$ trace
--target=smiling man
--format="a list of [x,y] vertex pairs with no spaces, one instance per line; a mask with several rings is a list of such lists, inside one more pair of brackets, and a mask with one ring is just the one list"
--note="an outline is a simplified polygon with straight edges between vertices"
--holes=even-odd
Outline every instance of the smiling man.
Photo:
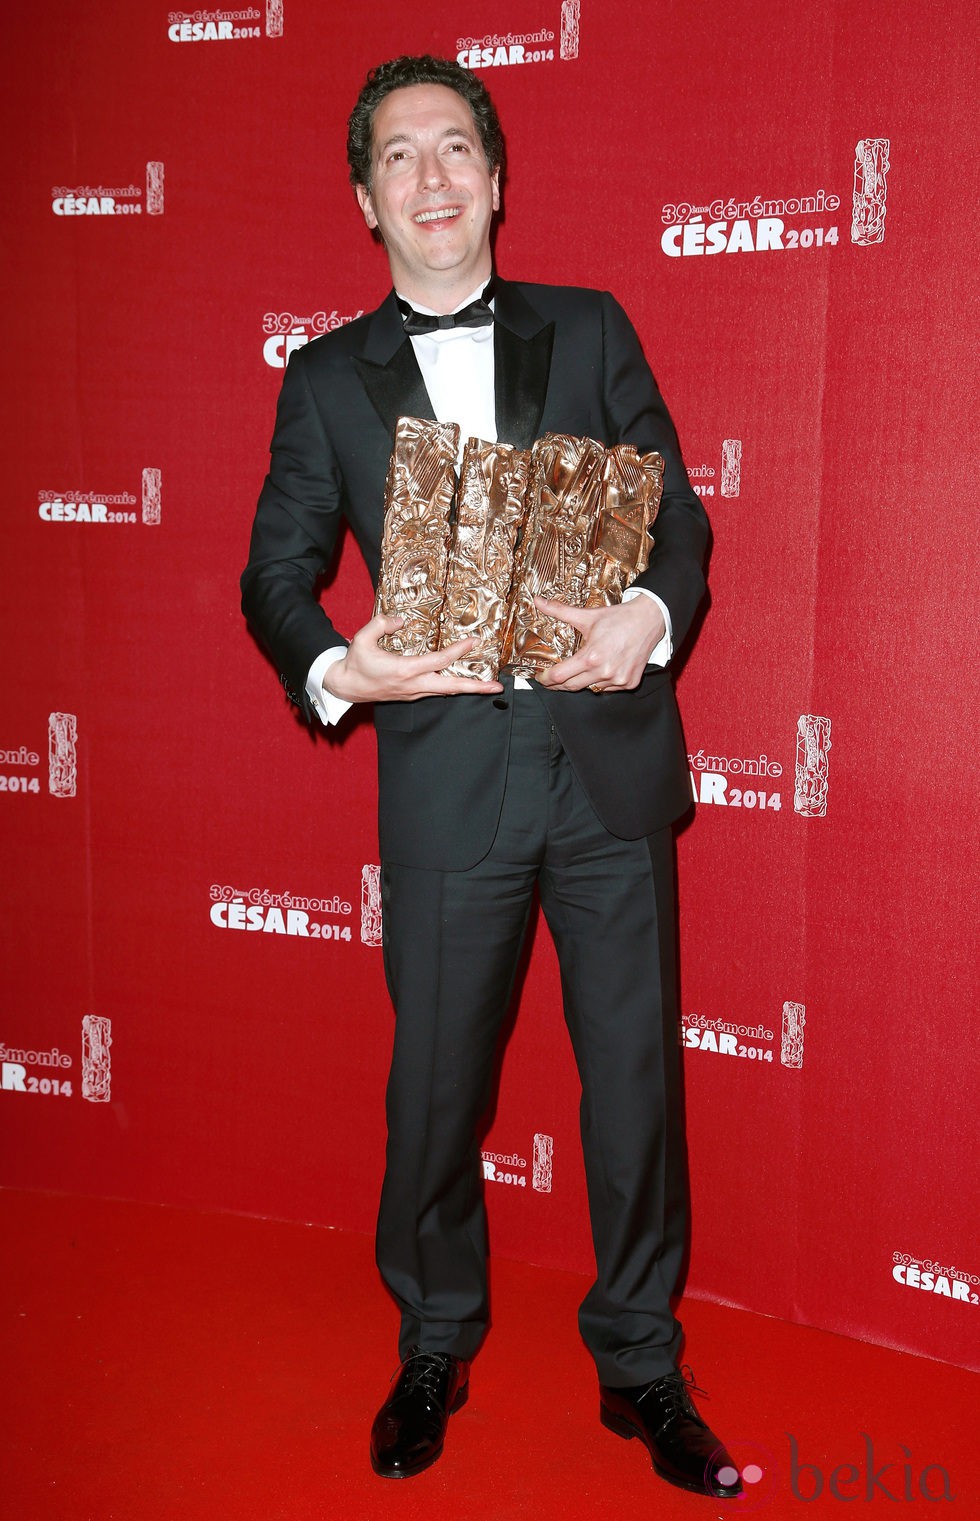
[[[579,1329],[597,1367],[602,1424],[647,1446],[657,1473],[676,1485],[720,1498],[740,1492],[735,1467],[692,1403],[693,1376],[676,1366],[682,1331],[670,1308],[684,1250],[687,1218],[674,958],[673,823],[689,806],[687,765],[668,666],[702,599],[707,520],[686,476],[672,423],[628,319],[610,295],[598,291],[516,283],[493,276],[489,232],[500,201],[503,142],[495,110],[482,81],[453,62],[422,57],[397,59],[371,71],[348,123],[350,176],[366,224],[384,243],[394,287],[377,311],[296,351],[288,365],[242,588],[244,611],[308,719],[336,724],[352,703],[373,702],[377,732],[385,969],[397,1020],[387,1094],[388,1147],[377,1234],[378,1267],[400,1310],[399,1369],[371,1432],[372,1466],[385,1478],[416,1475],[441,1456],[450,1416],[468,1399],[470,1366],[488,1327],[485,1221],[478,1130],[491,1091],[495,1051],[535,890],[559,953],[565,1014],[582,1083],[581,1125],[597,1275],[579,1311]],[[458,423],[464,436],[527,447],[548,431],[661,453],[665,486],[649,565],[618,606],[584,611],[540,603],[582,632],[579,650],[535,680],[482,681],[441,673],[474,643],[467,638],[432,656],[392,655],[379,642],[400,620],[373,617],[347,641],[321,608],[314,589],[346,517],[376,581],[379,568],[386,469],[400,415]]]
[[370,180],[354,187],[368,227],[378,231],[384,243],[395,288],[420,303],[438,292],[440,305],[455,304],[478,282],[486,282],[491,272],[489,237],[492,214],[499,209],[500,164],[490,169],[469,106],[454,90],[442,85],[425,84],[405,88],[384,98],[374,114]]

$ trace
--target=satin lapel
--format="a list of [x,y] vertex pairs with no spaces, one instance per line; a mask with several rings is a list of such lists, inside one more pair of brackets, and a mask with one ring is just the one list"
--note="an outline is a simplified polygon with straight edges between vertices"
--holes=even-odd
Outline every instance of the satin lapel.
[[[529,448],[538,436],[548,387],[555,324],[545,324],[516,287],[500,280],[495,300],[494,351],[495,377],[495,413],[498,440]],[[409,338],[405,336],[393,292],[375,314],[362,356],[352,356],[352,363],[373,406],[392,438],[400,415],[434,419],[434,412]]]
[[517,289],[501,280],[495,302],[494,349],[495,377],[495,411],[498,440],[528,449],[538,436],[548,385],[555,324],[545,324]]
[[364,348],[364,356],[351,356],[351,362],[373,406],[393,438],[398,417],[407,416],[434,419],[434,410],[423,380],[410,339],[405,334],[392,292],[375,314]]

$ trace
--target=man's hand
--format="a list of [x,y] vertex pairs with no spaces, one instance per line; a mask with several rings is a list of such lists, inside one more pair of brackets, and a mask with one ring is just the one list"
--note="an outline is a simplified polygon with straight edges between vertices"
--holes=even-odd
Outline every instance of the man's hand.
[[575,608],[560,602],[535,597],[535,605],[546,614],[579,630],[583,637],[578,652],[545,671],[537,678],[543,685],[556,690],[576,691],[588,688],[598,691],[621,691],[635,688],[643,676],[650,655],[665,634],[665,622],[661,609],[651,597],[643,595],[613,606],[590,609]]
[[465,638],[435,653],[413,656],[388,652],[380,647],[379,639],[400,629],[404,622],[402,617],[375,616],[355,634],[344,657],[330,665],[323,678],[324,688],[339,699],[352,703],[371,701],[413,701],[426,696],[466,694],[494,694],[503,691],[501,683],[439,673],[469,651],[475,643],[474,638]]

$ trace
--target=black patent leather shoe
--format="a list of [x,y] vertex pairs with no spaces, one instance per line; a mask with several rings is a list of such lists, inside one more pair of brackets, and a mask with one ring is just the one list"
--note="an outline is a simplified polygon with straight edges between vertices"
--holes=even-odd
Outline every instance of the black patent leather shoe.
[[719,1439],[711,1432],[692,1402],[690,1391],[697,1388],[690,1367],[643,1385],[619,1388],[600,1385],[600,1419],[603,1425],[625,1439],[641,1438],[650,1453],[656,1474],[678,1487],[718,1498],[734,1498],[743,1491],[736,1466]]
[[451,1355],[422,1351],[415,1348],[401,1365],[391,1393],[374,1420],[371,1437],[371,1462],[375,1473],[387,1478],[400,1478],[418,1474],[435,1462],[442,1453],[449,1417],[465,1403],[468,1395],[469,1363]]

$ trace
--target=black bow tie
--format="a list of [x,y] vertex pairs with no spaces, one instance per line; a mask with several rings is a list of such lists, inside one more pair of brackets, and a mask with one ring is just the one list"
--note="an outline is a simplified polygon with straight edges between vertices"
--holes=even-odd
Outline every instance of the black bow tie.
[[491,325],[495,318],[488,304],[494,293],[494,282],[492,278],[483,289],[481,296],[454,314],[436,315],[420,313],[400,297],[395,297],[402,315],[405,332],[409,336],[421,335],[440,330],[446,330],[458,327],[479,327]]

